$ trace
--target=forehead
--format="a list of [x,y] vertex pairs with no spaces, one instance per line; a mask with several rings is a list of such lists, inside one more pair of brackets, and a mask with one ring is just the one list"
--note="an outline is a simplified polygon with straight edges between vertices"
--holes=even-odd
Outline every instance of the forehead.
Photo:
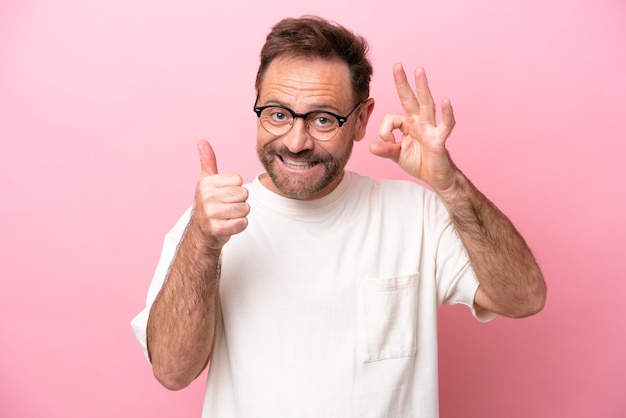
[[339,60],[314,59],[285,57],[278,57],[268,67],[260,87],[259,96],[262,103],[273,101],[292,106],[305,106],[321,105],[342,110],[347,106],[351,106],[353,101],[352,87],[349,70],[347,64]]

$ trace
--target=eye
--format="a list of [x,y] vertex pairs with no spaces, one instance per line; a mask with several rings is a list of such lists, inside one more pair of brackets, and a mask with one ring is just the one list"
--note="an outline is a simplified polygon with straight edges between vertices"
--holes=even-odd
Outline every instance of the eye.
[[285,113],[279,110],[276,110],[272,112],[272,119],[274,119],[278,121],[284,120],[286,117]]
[[282,124],[289,123],[291,119],[291,115],[287,113],[284,109],[277,107],[273,107],[264,109],[264,113],[267,118],[273,124],[279,125]]
[[321,112],[310,115],[308,119],[310,124],[315,127],[315,129],[324,131],[327,130],[331,130],[335,128],[338,124],[337,119],[333,116],[326,113]]

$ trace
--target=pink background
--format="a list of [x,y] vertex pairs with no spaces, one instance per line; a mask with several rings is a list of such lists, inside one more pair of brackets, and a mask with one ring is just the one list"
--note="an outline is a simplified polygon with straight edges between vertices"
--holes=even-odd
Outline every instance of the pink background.
[[260,170],[255,153],[254,78],[260,48],[271,25],[281,18],[316,12],[346,25],[370,39],[375,70],[372,95],[378,101],[368,137],[358,145],[350,168],[378,177],[405,177],[394,164],[371,156],[367,150],[383,114],[399,110],[391,77],[391,65],[399,60],[408,68],[425,66],[436,98],[451,97],[458,123],[449,143],[454,160],[487,195],[509,215],[527,239],[544,270],[550,293],[545,311],[525,321],[500,318],[485,326],[475,322],[463,308],[442,308],[440,316],[441,417],[626,417],[626,337],[624,321],[626,206],[624,155],[626,150],[626,4],[621,0],[558,0],[316,1],[307,7],[263,1],[83,0],[2,0],[0,10],[0,417],[197,417],[201,408],[203,377],[183,392],[169,392],[157,384],[130,330],[129,320],[141,309],[165,233],[191,201],[199,167],[194,143],[201,138],[212,140],[221,170],[238,172],[248,181]]

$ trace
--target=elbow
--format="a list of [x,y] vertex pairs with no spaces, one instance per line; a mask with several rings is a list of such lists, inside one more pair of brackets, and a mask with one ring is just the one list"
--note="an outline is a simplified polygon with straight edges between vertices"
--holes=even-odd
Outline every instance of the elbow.
[[170,372],[164,372],[153,366],[153,373],[158,382],[167,389],[173,391],[177,391],[185,388],[190,385],[193,380],[181,374],[174,373]]
[[547,290],[542,275],[539,274],[531,285],[527,280],[523,286],[518,286],[515,288],[490,288],[486,286],[479,286],[474,302],[476,306],[503,316],[516,319],[528,317],[536,314],[542,311],[545,305]]
[[159,359],[159,356],[154,355],[153,350],[151,350],[151,346],[148,342],[148,355],[152,369],[153,375],[160,384],[167,389],[173,391],[177,391],[183,389],[189,385],[193,379],[186,379],[179,369],[172,369],[171,364],[169,366]]
[[203,366],[199,363],[185,359],[170,352],[163,353],[158,350],[154,350],[149,341],[148,344],[148,357],[152,367],[152,371],[155,378],[162,386],[171,391],[177,391],[185,388],[191,384],[200,374],[206,366],[209,360],[205,361]]
[[523,318],[535,315],[542,311],[545,306],[547,295],[547,288],[542,277],[538,280],[536,285],[529,289],[522,299],[523,303],[518,304],[519,308],[510,316],[514,318]]
[[200,360],[187,362],[179,358],[179,361],[155,361],[151,357],[153,374],[157,381],[163,386],[169,390],[176,391],[183,389],[190,385],[202,372],[208,366],[208,359],[204,361]]
[[529,317],[537,314],[542,311],[545,304],[545,298],[542,299],[538,298],[527,302],[522,310],[520,309],[514,312],[509,316],[513,318],[519,319]]
[[184,368],[177,367],[171,362],[166,362],[160,361],[152,356],[150,356],[153,374],[157,381],[168,390],[177,391],[185,388],[190,385],[197,375],[193,375],[185,371]]
[[544,284],[541,289],[538,293],[534,295],[533,300],[531,304],[529,304],[530,308],[528,317],[529,316],[537,314],[542,311],[545,306],[546,301],[547,297],[547,290],[545,284]]

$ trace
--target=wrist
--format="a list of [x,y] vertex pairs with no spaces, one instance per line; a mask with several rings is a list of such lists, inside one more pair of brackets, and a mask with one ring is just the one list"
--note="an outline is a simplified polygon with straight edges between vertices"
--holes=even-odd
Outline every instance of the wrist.
[[187,241],[198,251],[209,256],[219,256],[225,242],[222,242],[208,230],[207,226],[209,222],[208,219],[203,219],[199,216],[192,213],[192,215],[185,231],[184,238]]
[[436,185],[430,184],[434,192],[445,202],[452,201],[459,196],[464,195],[467,190],[470,183],[468,179],[465,176],[456,166],[452,165],[450,172],[445,178],[441,178]]

